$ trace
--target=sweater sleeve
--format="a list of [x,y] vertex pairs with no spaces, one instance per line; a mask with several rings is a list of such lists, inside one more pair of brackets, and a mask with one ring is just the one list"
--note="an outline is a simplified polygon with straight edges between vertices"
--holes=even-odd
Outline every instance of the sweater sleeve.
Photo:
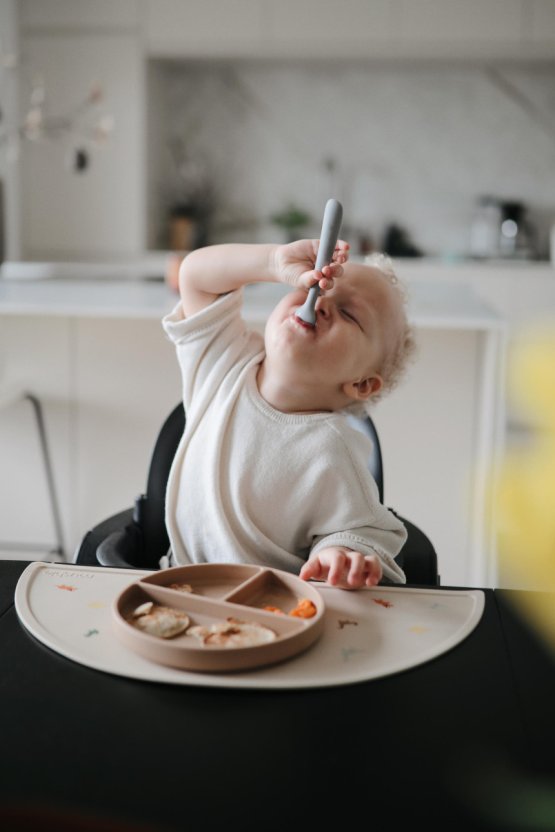
[[181,302],[163,319],[162,324],[167,336],[175,344],[183,385],[183,401],[187,412],[192,402],[203,390],[212,395],[232,368],[236,368],[263,349],[261,336],[248,330],[241,316],[243,291],[240,289],[220,296],[211,304],[188,318],[184,316]]
[[380,559],[383,571],[383,578],[394,583],[406,583],[406,578],[404,572],[395,561],[393,551],[396,555],[407,538],[406,528],[399,520],[399,525],[398,529],[380,529],[373,525],[355,528],[315,538],[315,544],[311,551],[311,555],[325,548],[336,546],[345,547],[365,555],[377,555]]
[[329,496],[322,505],[323,513],[320,518],[319,528],[314,530],[310,555],[330,546],[341,546],[360,552],[364,555],[377,555],[381,561],[384,579],[396,583],[406,583],[405,574],[394,559],[407,539],[407,531],[401,520],[380,503],[377,486],[367,467],[368,454],[371,450],[370,440],[352,429],[341,431],[334,430],[337,453],[333,473],[328,469],[327,477],[333,477],[333,485],[325,491]]

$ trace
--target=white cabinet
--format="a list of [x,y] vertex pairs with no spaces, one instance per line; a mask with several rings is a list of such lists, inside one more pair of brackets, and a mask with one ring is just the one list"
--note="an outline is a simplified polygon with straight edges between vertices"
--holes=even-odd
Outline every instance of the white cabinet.
[[[508,357],[511,358],[514,348],[533,331],[553,330],[555,323],[555,268],[547,264],[508,262],[476,264],[460,264],[448,267],[440,263],[400,261],[398,270],[401,277],[412,287],[422,279],[431,279],[444,286],[463,281],[507,324],[508,348]],[[529,441],[531,434],[541,421],[539,416],[526,411],[509,396],[506,403],[506,442],[509,447],[517,446],[523,441]],[[507,373],[511,373],[511,366],[509,362],[505,369]],[[510,379],[506,378],[507,389],[511,390]]]
[[108,27],[113,30],[118,29],[127,29],[139,23],[141,0],[83,0],[18,0],[20,20],[21,26],[26,29],[33,28],[53,31],[82,29],[97,30],[103,27]]
[[370,3],[363,0],[344,0],[340,3],[323,3],[318,0],[303,0],[297,3],[269,3],[267,13],[267,36],[272,52],[287,54],[293,51],[301,57],[307,56],[328,59],[338,55],[347,56],[352,48],[357,54],[361,50],[371,56],[371,49],[375,44],[382,52],[391,38],[393,5],[390,0],[376,0]]
[[524,8],[524,36],[525,40],[536,44],[555,43],[555,3],[551,0],[528,0]]
[[[20,175],[19,166],[14,159],[10,160],[9,143],[0,142],[0,259],[19,259],[21,250],[20,235]],[[0,134],[8,126],[19,123],[18,102],[18,81],[10,71],[0,66],[0,109],[1,113]],[[0,53],[17,54],[18,48],[18,13],[16,0],[1,0],[0,5]]]
[[150,55],[172,57],[214,57],[255,56],[263,53],[266,39],[266,2],[258,0],[233,0],[226,2],[219,0],[146,0],[144,23],[148,51]]
[[474,38],[480,41],[499,42],[517,41],[520,37],[521,19],[521,0],[452,0],[398,0],[398,23],[400,36],[414,41],[431,43],[444,41],[450,43],[471,42]]
[[[23,8],[23,20],[33,21],[33,26],[23,26],[21,34],[21,75],[26,82],[20,85],[22,113],[29,108],[29,80],[36,72],[44,78],[47,96],[45,111],[49,116],[65,116],[79,107],[95,83],[99,83],[105,95],[96,112],[110,114],[115,120],[115,129],[103,145],[92,145],[85,131],[87,118],[80,120],[78,129],[61,135],[57,140],[25,141],[22,146],[21,177],[22,257],[29,259],[54,260],[92,258],[115,258],[135,254],[144,248],[145,234],[145,82],[145,60],[138,31],[122,29],[114,14],[104,15],[110,25],[104,29],[81,25],[66,30],[59,25],[39,26],[43,4],[27,3]],[[90,153],[90,166],[84,173],[76,173],[70,166],[73,150],[82,147]],[[60,11],[72,3],[44,3],[45,8]],[[103,13],[110,4],[99,4],[97,11]],[[78,8],[96,6],[78,3]],[[96,18],[100,25],[104,17]]]
[[75,320],[73,344],[75,373],[73,377],[72,392],[74,398],[73,419],[75,438],[73,446],[73,493],[70,538],[76,545],[87,529],[104,518],[131,506],[135,497],[144,492],[150,458],[158,432],[166,417],[179,401],[180,379],[173,348],[163,334],[161,323],[157,320],[108,320],[83,318]]
[[555,3],[550,0],[341,0],[244,0],[145,0],[145,34],[148,53],[154,56],[182,58],[208,57],[335,58],[415,58],[474,59],[511,58],[542,59],[555,57]]
[[[56,486],[60,504],[65,542],[69,539],[69,517],[73,497],[71,482],[73,468],[72,445],[75,435],[71,428],[71,395],[72,361],[71,338],[72,322],[66,318],[16,317],[7,316],[0,321],[0,388],[24,390],[35,395],[42,403]],[[28,401],[20,400],[0,409],[0,545],[2,554],[6,542],[44,545],[44,554],[55,546],[55,530],[48,497],[47,485],[36,424]]]
[[410,54],[443,58],[483,58],[487,60],[498,58],[546,59],[555,57],[555,4],[550,0],[397,0],[397,22],[399,39],[406,43]]
[[[5,365],[1,380],[8,387],[22,388],[35,394],[42,402],[62,520],[64,541],[70,557],[86,531],[103,518],[131,506],[135,496],[144,491],[150,456],[160,426],[179,398],[180,380],[172,347],[164,337],[159,320],[111,320],[35,315],[2,317],[0,325],[0,357]],[[37,432],[29,403],[18,402],[0,411],[0,457],[3,475],[0,479],[0,545],[6,541],[44,546],[44,557],[56,540]]]

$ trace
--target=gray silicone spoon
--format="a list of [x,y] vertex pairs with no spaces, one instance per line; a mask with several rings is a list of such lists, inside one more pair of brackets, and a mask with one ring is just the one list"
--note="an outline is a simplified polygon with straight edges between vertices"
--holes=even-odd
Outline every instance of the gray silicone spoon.
[[[336,199],[329,199],[325,207],[315,269],[319,271],[331,262],[339,234],[343,211],[342,206]],[[314,328],[316,322],[315,304],[320,292],[319,284],[316,284],[310,288],[305,304],[296,311],[295,316],[302,322]]]

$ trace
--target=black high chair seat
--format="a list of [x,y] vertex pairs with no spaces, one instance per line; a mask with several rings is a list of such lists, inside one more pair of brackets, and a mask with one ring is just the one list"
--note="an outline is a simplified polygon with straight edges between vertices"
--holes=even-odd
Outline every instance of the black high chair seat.
[[[165,524],[165,495],[171,465],[185,427],[185,415],[183,405],[179,403],[169,415],[159,433],[151,459],[148,475],[146,493],[137,497],[133,508],[129,508],[104,520],[86,533],[76,553],[75,562],[82,565],[150,569],[159,569],[160,560],[168,553],[169,540]],[[407,528],[408,537],[396,560],[404,571],[409,584],[432,586],[439,585],[437,554],[431,542],[421,529],[391,509]],[[368,417],[354,420],[353,425],[370,436],[375,450],[369,462],[369,469],[377,483],[380,499],[383,503],[384,474],[380,442],[373,420]]]

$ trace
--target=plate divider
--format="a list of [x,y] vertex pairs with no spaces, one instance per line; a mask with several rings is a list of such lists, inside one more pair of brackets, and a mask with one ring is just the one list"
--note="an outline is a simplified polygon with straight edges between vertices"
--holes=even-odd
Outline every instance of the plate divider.
[[283,616],[251,606],[237,604],[221,599],[208,598],[204,596],[197,596],[193,593],[183,593],[160,585],[139,581],[129,587],[130,593],[134,587],[138,587],[154,601],[166,606],[172,606],[194,617],[195,612],[202,615],[213,615],[216,621],[232,617],[242,620],[252,620],[269,627],[277,632],[278,636],[287,635],[302,630],[304,626],[304,620]]
[[256,589],[259,584],[263,586],[267,582],[270,569],[262,567],[259,573],[250,577],[235,587],[222,597],[222,600],[232,602],[233,597],[244,592],[244,591],[252,588]]

